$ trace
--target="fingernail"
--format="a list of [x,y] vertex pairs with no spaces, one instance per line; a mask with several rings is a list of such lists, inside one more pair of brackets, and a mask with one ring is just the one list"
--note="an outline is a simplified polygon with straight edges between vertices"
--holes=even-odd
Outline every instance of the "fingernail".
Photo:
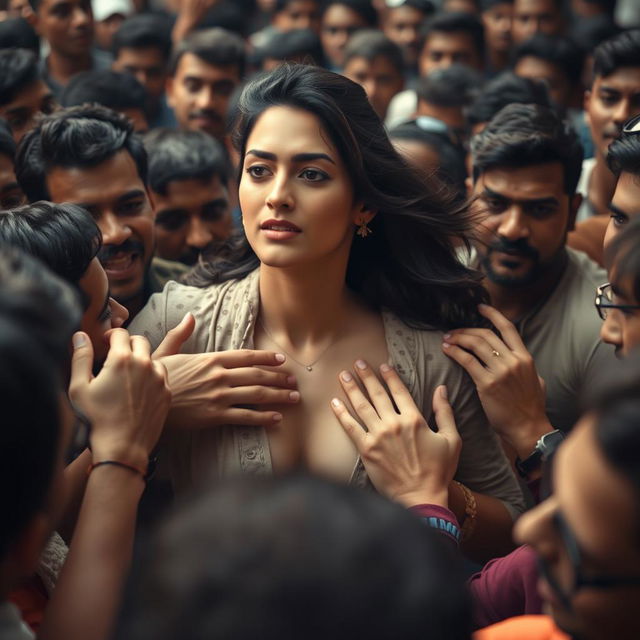
[[85,346],[86,344],[86,338],[84,334],[79,332],[73,335],[72,341],[74,348],[80,348]]
[[286,380],[287,384],[294,385],[292,384],[296,384],[296,377],[293,375],[291,375],[286,378]]
[[273,416],[273,420],[274,422],[278,422],[282,420],[282,414],[278,413],[275,413]]
[[191,312],[187,312],[184,316],[181,322],[185,322],[190,316],[192,316]]
[[337,408],[341,406],[341,402],[339,399],[335,398],[334,397],[331,401],[331,404],[335,407]]
[[443,399],[447,400],[448,398],[448,394],[447,387],[444,385],[443,384],[440,388],[440,394]]
[[285,362],[286,358],[285,354],[277,353],[275,354],[275,359],[279,362],[281,363]]
[[384,373],[386,373],[392,370],[392,368],[389,364],[385,363],[380,366],[380,370]]
[[444,349],[448,349],[451,345],[445,342],[444,341],[442,345]]
[[479,311],[480,310],[484,310],[487,309],[487,305],[482,303],[481,302],[478,306]]
[[443,340],[448,340],[451,336],[451,334],[449,333],[445,334],[444,334],[443,338],[445,339]]
[[352,381],[352,377],[350,373],[346,371],[345,371],[340,374],[341,375],[341,379],[345,382],[350,382]]
[[293,391],[289,393],[289,399],[291,402],[295,402],[299,401],[300,397],[300,393],[297,391]]
[[355,364],[359,369],[363,370],[367,368],[367,364],[362,360],[358,359]]

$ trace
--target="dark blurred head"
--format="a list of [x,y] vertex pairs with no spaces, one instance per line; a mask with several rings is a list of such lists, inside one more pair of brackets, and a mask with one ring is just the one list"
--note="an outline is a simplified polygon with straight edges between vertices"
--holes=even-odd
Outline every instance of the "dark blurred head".
[[40,51],[40,41],[32,26],[21,16],[16,18],[10,18],[0,22],[0,50],[9,49],[26,49],[32,51],[38,58]]
[[24,195],[19,185],[15,176],[14,161],[16,146],[10,129],[4,119],[0,118],[0,209],[4,209],[14,207],[24,203]]
[[293,30],[283,33],[274,34],[266,43],[255,51],[253,58],[256,65],[263,71],[269,71],[283,62],[287,62],[311,64],[322,66],[324,59],[322,47],[319,36],[311,30],[305,29],[301,30]]
[[297,29],[310,29],[319,35],[320,29],[320,20],[322,5],[322,0],[275,0],[271,20],[274,27],[281,32]]
[[423,24],[435,11],[434,5],[428,0],[394,0],[385,2],[385,7],[382,11],[381,26],[384,34],[400,47],[404,55],[407,70],[414,70],[417,64],[420,50],[420,31]]
[[514,0],[514,9],[512,35],[514,44],[518,45],[538,33],[544,33],[548,35],[561,35],[564,31],[565,27],[564,4],[563,0]]
[[118,638],[162,640],[220,638],[248,639],[263,635],[284,640],[367,637],[371,639],[464,640],[470,638],[469,604],[457,566],[444,539],[406,511],[375,494],[301,477],[281,479],[243,479],[206,494],[175,513],[160,531],[147,562],[134,586],[135,600],[129,598]]

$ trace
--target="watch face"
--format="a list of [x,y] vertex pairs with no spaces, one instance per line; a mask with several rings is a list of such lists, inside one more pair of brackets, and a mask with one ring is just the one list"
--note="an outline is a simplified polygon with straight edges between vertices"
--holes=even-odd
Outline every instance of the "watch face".
[[556,430],[546,434],[540,439],[538,449],[546,456],[552,454],[560,443],[564,440],[564,433],[558,430]]

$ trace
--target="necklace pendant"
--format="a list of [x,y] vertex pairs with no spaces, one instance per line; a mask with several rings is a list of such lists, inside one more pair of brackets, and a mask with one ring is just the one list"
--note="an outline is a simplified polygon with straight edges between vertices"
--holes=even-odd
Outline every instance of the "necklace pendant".
[[307,371],[311,372],[313,369],[311,365],[309,365],[305,367]]

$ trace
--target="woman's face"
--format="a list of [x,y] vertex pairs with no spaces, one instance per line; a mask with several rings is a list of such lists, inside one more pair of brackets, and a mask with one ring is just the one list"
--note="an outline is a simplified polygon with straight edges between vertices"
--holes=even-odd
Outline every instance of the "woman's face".
[[246,236],[262,264],[281,268],[314,263],[327,263],[336,260],[346,263],[355,229],[354,225],[363,219],[370,220],[373,215],[363,210],[362,204],[355,202],[350,178],[337,150],[325,132],[316,116],[304,110],[282,106],[268,108],[258,119],[247,141],[239,190],[239,197]]

